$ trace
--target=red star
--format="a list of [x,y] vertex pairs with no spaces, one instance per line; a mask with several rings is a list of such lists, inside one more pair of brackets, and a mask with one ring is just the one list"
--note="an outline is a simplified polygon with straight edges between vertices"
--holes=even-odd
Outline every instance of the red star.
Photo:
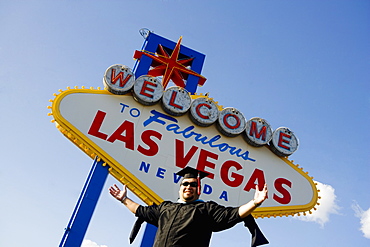
[[180,53],[180,49],[182,38],[181,36],[170,56],[160,44],[159,47],[159,51],[156,56],[144,51],[135,51],[134,58],[140,59],[143,54],[153,59],[151,66],[155,67],[149,71],[148,74],[154,76],[163,76],[162,84],[165,89],[168,84],[170,79],[178,86],[185,87],[185,81],[189,75],[194,75],[199,77],[198,85],[202,85],[206,82],[206,78],[195,72],[185,67],[190,65],[193,59],[194,58],[189,58],[178,60],[178,57]]

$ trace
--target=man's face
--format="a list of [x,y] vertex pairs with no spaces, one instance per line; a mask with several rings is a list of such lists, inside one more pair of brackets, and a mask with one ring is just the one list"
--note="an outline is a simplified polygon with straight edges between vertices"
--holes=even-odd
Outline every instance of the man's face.
[[[199,195],[197,193],[197,179],[195,178],[184,178],[180,186],[179,195],[180,199],[186,202],[191,202],[198,199],[199,197]],[[185,186],[184,184],[185,182]]]

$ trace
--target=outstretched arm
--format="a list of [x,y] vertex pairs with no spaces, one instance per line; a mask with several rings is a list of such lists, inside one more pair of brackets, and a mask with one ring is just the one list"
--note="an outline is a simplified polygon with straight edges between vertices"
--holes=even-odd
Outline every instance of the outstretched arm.
[[267,185],[265,184],[263,190],[262,188],[261,192],[256,184],[256,189],[254,197],[254,199],[247,203],[239,207],[239,215],[241,218],[245,218],[246,217],[250,214],[267,199],[267,195],[268,191],[267,189]]
[[119,188],[115,183],[113,187],[112,185],[109,189],[110,194],[115,198],[123,203],[131,212],[135,214],[137,209],[137,208],[141,205],[133,201],[127,197],[127,189],[125,184],[122,190],[119,189]]

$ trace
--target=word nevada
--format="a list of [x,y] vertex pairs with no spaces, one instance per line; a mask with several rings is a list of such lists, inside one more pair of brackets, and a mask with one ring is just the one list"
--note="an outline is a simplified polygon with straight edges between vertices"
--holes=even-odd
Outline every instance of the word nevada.
[[280,127],[273,131],[270,124],[264,119],[257,117],[252,118],[247,121],[243,114],[237,109],[232,107],[222,108],[215,103],[212,99],[205,96],[192,95],[185,89],[179,86],[175,86],[164,89],[162,84],[160,78],[147,75],[143,75],[137,78],[129,67],[117,64],[109,67],[104,74],[103,82],[105,89],[114,94],[121,95],[131,93],[136,101],[147,106],[153,105],[161,102],[162,107],[165,112],[173,116],[180,116],[188,113],[191,120],[198,126],[206,127],[216,123],[217,129],[224,135],[228,137],[234,137],[238,135],[242,135],[245,141],[252,146],[257,147],[268,145],[275,154],[280,157],[285,157],[294,153],[298,147],[298,139],[292,131],[285,127]]

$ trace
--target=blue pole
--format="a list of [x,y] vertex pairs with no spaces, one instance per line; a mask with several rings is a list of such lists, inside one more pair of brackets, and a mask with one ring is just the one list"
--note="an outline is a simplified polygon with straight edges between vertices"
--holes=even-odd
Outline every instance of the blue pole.
[[140,247],[152,247],[154,243],[155,237],[157,231],[157,227],[148,223],[147,222],[146,226],[142,240]]
[[103,166],[104,161],[98,161],[95,159],[76,205],[69,222],[65,230],[64,234],[60,243],[59,247],[77,247],[81,246],[84,237],[102,190],[104,186],[107,177],[109,173],[108,170],[109,166]]

